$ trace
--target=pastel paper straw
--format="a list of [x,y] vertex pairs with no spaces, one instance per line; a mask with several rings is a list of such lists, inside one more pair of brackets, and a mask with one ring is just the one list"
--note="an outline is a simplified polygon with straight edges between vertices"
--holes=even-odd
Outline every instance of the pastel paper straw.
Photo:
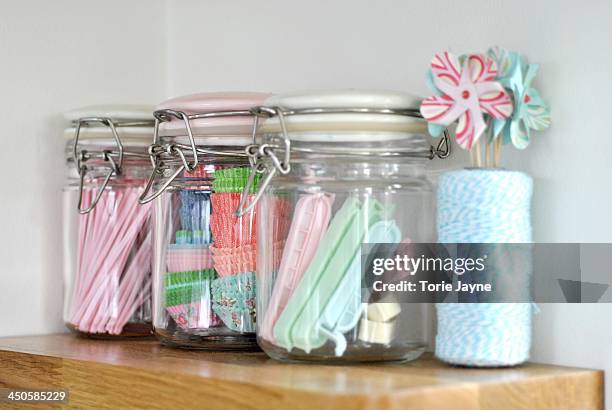
[[[111,330],[116,328],[118,322],[127,321],[132,314],[131,308],[136,297],[140,293],[149,289],[139,287],[145,279],[145,275],[149,270],[149,263],[151,255],[151,231],[148,231],[145,239],[141,242],[140,246],[126,271],[123,280],[118,285],[119,292],[116,298],[116,305],[119,310],[116,315],[112,315],[110,320],[106,326],[106,330],[112,333]],[[121,327],[126,324],[122,322]]]
[[[107,230],[107,232],[96,232],[100,235],[94,240],[93,239],[88,243],[94,247],[94,250],[89,249],[85,249],[84,255],[91,256],[91,268],[86,272],[85,276],[90,279],[88,284],[93,287],[96,283],[95,278],[99,271],[106,272],[108,272],[111,264],[115,263],[117,257],[116,252],[122,252],[125,254],[131,250],[125,248],[125,242],[133,242],[133,237],[125,238],[125,232],[119,231]],[[91,287],[82,288],[81,301],[86,299],[90,295]],[[105,247],[98,247],[103,250],[100,252],[95,252],[95,245],[97,244],[91,242],[100,242],[109,245]],[[127,223],[120,223],[116,220],[116,224],[126,228]],[[117,243],[113,238],[123,238],[124,240]],[[126,217],[131,219],[131,213]]]
[[[143,234],[150,214],[150,206],[140,206],[137,201],[140,189],[129,187],[120,189],[106,190],[95,208],[88,214],[80,217],[79,232],[80,242],[76,276],[74,284],[70,322],[79,330],[85,332],[119,334],[138,308],[150,297],[150,233]],[[84,193],[85,205],[98,193],[97,189],[85,188]]]
[[[91,220],[92,228],[88,233],[82,255],[86,255],[84,269],[81,273],[87,283],[91,285],[93,279],[97,273],[98,269],[101,268],[100,263],[106,264],[108,260],[108,254],[112,249],[114,242],[113,238],[122,237],[122,230],[126,228],[128,224],[124,223],[118,223],[111,221],[109,216],[113,211],[108,209],[108,198],[103,194],[98,204],[91,213],[83,217]],[[136,207],[118,207],[120,212],[125,209],[125,211],[130,212],[127,216],[119,215],[122,217],[117,220],[129,220],[131,213],[130,211],[136,212]],[[89,291],[89,287],[83,287],[79,289],[77,301],[82,302]],[[115,200],[120,200],[122,194],[118,194]]]
[[[114,249],[124,249],[120,256],[115,260],[111,254],[111,260],[117,261],[111,268],[112,275],[111,276],[112,283],[108,290],[120,290],[122,284],[125,284],[129,280],[127,276],[130,272],[129,267],[121,280],[121,284],[119,283],[119,277],[122,273],[129,257],[132,252],[128,243],[122,243],[120,246]],[[109,300],[109,304],[105,305],[109,311],[106,315],[110,318],[115,317],[117,308],[115,302],[116,298],[114,297]],[[133,225],[134,227],[134,236],[137,236],[139,232],[138,225]],[[139,214],[146,219],[146,215],[144,211]],[[126,242],[128,237],[132,239],[133,235],[126,235]],[[149,250],[145,250],[145,253],[150,254]],[[136,283],[131,286],[138,286]]]
[[[102,302],[94,321],[95,327],[91,328],[93,332],[98,333],[104,332],[105,328],[105,322],[118,314],[117,310],[118,310],[116,297],[120,287],[119,278],[122,273],[124,267],[131,252],[130,248],[124,244],[121,244],[113,249],[121,249],[123,250],[120,255],[116,258],[111,254],[109,258],[110,260],[114,261],[108,269],[109,275],[110,276],[109,283],[106,287],[106,291]],[[127,278],[123,277],[120,281],[125,282]]]

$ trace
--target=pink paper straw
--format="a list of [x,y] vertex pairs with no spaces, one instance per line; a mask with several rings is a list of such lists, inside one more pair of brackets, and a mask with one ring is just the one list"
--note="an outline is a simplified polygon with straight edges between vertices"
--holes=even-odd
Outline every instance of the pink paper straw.
[[121,329],[132,315],[137,306],[134,306],[134,301],[139,293],[147,291],[141,287],[146,275],[150,269],[149,263],[151,255],[151,232],[149,231],[126,271],[124,277],[119,286],[118,299],[117,303],[119,310],[118,314],[113,316],[106,327],[108,332],[117,328],[117,323],[121,324]]
[[[133,243],[135,238],[140,230],[140,218],[136,218],[133,224],[126,224],[131,229],[121,241],[115,244],[98,273],[98,277],[110,278],[105,288],[108,293],[102,294],[103,298],[100,306],[95,317],[93,318],[92,331],[96,333],[103,332],[106,321],[112,314],[111,296],[110,292],[114,292],[118,286],[118,278],[124,268],[132,249],[129,244]],[[89,315],[84,315],[83,320],[88,324],[90,319]],[[138,216],[142,218],[146,216],[146,212],[142,211]],[[90,302],[94,304],[99,300],[94,299]]]
[[[150,212],[150,206],[141,207],[137,202],[140,189],[134,188],[106,190],[95,208],[88,214],[81,217],[79,228],[79,254],[74,288],[71,321],[79,330],[89,332],[118,334],[137,309],[150,294],[150,290],[142,287],[143,282],[151,280],[147,276],[150,272],[149,262],[151,254],[150,243],[150,233],[143,238],[141,234],[147,222]],[[86,189],[84,193],[84,203],[89,204],[97,189]]]
[[[88,231],[88,236],[83,251],[83,255],[86,255],[84,269],[79,273],[85,280],[85,285],[90,284],[96,274],[97,268],[100,268],[100,262],[106,260],[107,254],[113,246],[114,238],[118,237],[119,233],[113,230],[122,228],[121,224],[115,225],[111,224],[109,207],[107,194],[103,194],[97,206],[86,216],[89,218],[91,227]],[[84,286],[79,289],[79,293],[77,297],[77,304],[81,304],[86,296],[88,290],[88,286]]]
[[[74,310],[76,305],[76,294],[81,285],[82,277],[81,273],[83,268],[84,261],[83,254],[84,245],[86,240],[86,235],[88,228],[89,217],[79,215],[78,232],[77,257],[76,266],[75,265],[76,272],[73,284],[73,289],[72,304],[70,308],[70,318],[74,314]],[[91,204],[91,190],[87,189],[82,191],[83,199],[83,204],[86,208]]]
[[[81,295],[80,304],[85,304],[90,299],[91,287],[95,285],[98,280],[96,278],[98,274],[106,275],[110,270],[112,266],[111,264],[116,262],[117,256],[113,254],[113,250],[121,252],[122,251],[127,254],[130,250],[125,248],[125,240],[132,242],[133,238],[123,238],[124,242],[117,242],[116,237],[122,238],[123,231],[114,236],[110,236],[107,232],[100,232],[102,237],[98,240],[107,246],[99,246],[98,241],[90,241],[90,248],[86,250],[86,255],[91,258],[91,268],[83,274],[87,280],[86,286],[81,289]],[[126,221],[119,224],[126,227],[131,225]],[[107,252],[96,252],[97,248]],[[87,252],[91,247],[95,247],[93,251]]]

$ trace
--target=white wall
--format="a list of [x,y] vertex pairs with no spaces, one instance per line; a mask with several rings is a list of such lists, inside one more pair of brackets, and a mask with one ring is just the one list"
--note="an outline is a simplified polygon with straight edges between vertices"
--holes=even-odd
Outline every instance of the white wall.
[[[612,217],[609,211],[612,199],[612,140],[609,136],[609,94],[612,90],[612,54],[609,49],[612,38],[612,2],[608,0],[574,1],[497,0],[427,1],[310,0],[301,2],[236,0],[231,2],[182,0],[174,2],[168,11],[168,94],[173,95],[212,90],[246,90],[279,91],[308,88],[384,88],[408,90],[424,95],[428,93],[422,78],[434,52],[446,48],[459,52],[482,51],[495,44],[519,51],[541,65],[541,75],[537,82],[542,95],[551,103],[554,123],[550,130],[539,135],[527,151],[518,153],[509,148],[502,154],[506,166],[527,172],[535,178],[536,190],[533,208],[535,239],[540,242],[612,242]],[[533,360],[561,364],[612,369],[612,305],[543,305],[535,320]],[[612,378],[608,378],[608,391],[612,392]]]
[[[612,141],[608,136],[608,94],[612,89],[610,41],[612,37],[612,3],[608,0],[575,1],[483,0],[446,1],[356,0],[262,1],[183,0],[82,2],[65,0],[52,2],[0,0],[0,48],[3,52],[0,75],[1,160],[7,173],[0,208],[1,221],[0,245],[3,267],[0,276],[0,335],[42,333],[61,330],[60,195],[63,168],[60,112],[80,105],[110,101],[155,102],[165,97],[201,91],[226,90],[282,91],[309,88],[380,88],[401,89],[427,95],[423,76],[433,52],[446,48],[459,52],[482,51],[495,43],[521,52],[542,65],[537,86],[552,105],[554,123],[550,131],[540,134],[528,150],[519,154],[508,148],[503,155],[506,166],[530,173],[536,180],[533,220],[537,242],[612,242],[612,219],[608,211],[612,197],[610,156]],[[538,361],[611,369],[612,305],[544,305],[535,320],[534,359]]]
[[165,70],[163,46],[164,28],[163,2],[147,0],[134,1],[108,0],[98,2],[73,0],[40,1],[28,0],[17,1],[1,0],[0,25],[0,142],[0,161],[3,171],[0,206],[0,254],[2,261],[0,273],[0,335],[36,334],[63,331],[62,308],[61,188],[64,180],[63,125],[62,112],[84,105],[114,102],[156,102],[163,97]]

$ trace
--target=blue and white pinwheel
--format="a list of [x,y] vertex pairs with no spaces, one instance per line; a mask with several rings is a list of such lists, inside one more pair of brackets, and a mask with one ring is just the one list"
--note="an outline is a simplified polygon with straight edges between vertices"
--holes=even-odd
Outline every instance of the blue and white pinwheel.
[[551,121],[549,108],[540,96],[539,92],[531,86],[540,66],[536,64],[526,64],[518,53],[505,50],[498,47],[488,49],[487,54],[496,61],[498,68],[498,75],[497,79],[507,90],[512,92],[514,100],[514,111],[509,119],[494,119],[492,138],[496,139],[502,136],[504,145],[511,142],[517,149],[523,149],[527,147],[530,141],[530,130],[542,131],[550,126]]

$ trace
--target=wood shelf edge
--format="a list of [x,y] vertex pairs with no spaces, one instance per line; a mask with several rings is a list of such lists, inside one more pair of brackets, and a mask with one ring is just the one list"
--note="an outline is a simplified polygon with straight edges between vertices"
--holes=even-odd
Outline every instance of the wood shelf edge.
[[[72,393],[70,406],[104,408],[189,408],[205,402],[208,406],[229,409],[324,409],[331,408],[354,409],[398,407],[404,409],[507,409],[522,408],[545,409],[603,409],[604,376],[603,371],[533,364],[511,369],[462,369],[445,366],[428,357],[408,365],[330,366],[279,364],[259,354],[215,354],[162,348],[147,342],[143,344],[65,339],[73,336],[47,336],[49,337],[0,339],[0,387],[41,388],[67,388]],[[83,350],[59,355],[57,342],[62,341]]]

